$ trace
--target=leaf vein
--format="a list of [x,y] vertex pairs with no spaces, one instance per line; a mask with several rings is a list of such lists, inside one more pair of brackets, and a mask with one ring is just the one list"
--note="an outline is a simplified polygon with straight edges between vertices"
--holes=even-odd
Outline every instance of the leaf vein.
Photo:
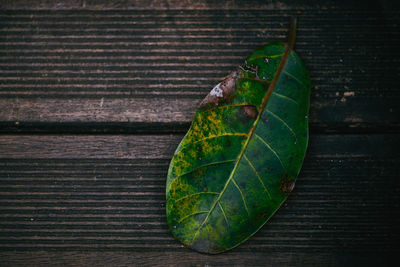
[[276,157],[279,161],[283,169],[283,170],[287,171],[286,170],[279,156],[275,150],[264,140],[257,134],[255,132],[255,135],[264,145],[268,147],[271,152],[273,152]]
[[205,211],[198,211],[185,216],[178,220],[178,223],[180,223],[185,220],[192,216],[199,214],[206,213],[209,211],[207,210],[203,210]]
[[276,114],[270,110],[268,109],[266,109],[266,111],[277,119],[292,133],[296,140],[297,142],[297,136],[293,129],[280,117]]
[[221,164],[229,162],[233,162],[237,160],[233,159],[231,160],[227,160],[223,161],[213,162],[202,165],[196,167],[191,170],[179,175],[177,175],[177,177],[175,179],[177,178],[191,173],[198,169],[206,167],[213,165]]
[[283,73],[284,73],[288,76],[294,79],[295,80],[304,87],[306,88],[307,86],[299,79],[294,75],[284,70]]
[[259,181],[263,187],[269,198],[269,199],[273,199],[272,198],[269,191],[263,182],[256,169],[249,159],[248,159],[246,155],[244,153],[244,157],[251,167],[255,173]]
[[259,107],[257,106],[252,104],[240,103],[238,104],[232,104],[222,105],[214,106],[214,105],[210,107],[207,111],[211,111],[212,110],[225,108],[230,107],[238,107],[249,106],[253,106],[257,108]]
[[184,199],[188,198],[192,196],[203,194],[220,194],[216,192],[198,192],[196,193],[190,194],[180,198],[176,200],[175,199],[175,203],[176,203]]
[[248,214],[249,215],[250,215],[247,205],[244,195],[242,191],[239,186],[233,178],[232,177],[232,181],[235,186],[238,190],[239,191],[243,201],[245,209]]
[[190,146],[191,145],[201,142],[205,141],[206,140],[212,139],[225,136],[241,136],[248,137],[248,134],[244,133],[226,133],[219,135],[215,135],[209,136],[204,138],[191,143],[189,145],[183,146],[180,148],[182,149]]
[[286,99],[296,104],[296,105],[300,105],[297,101],[290,97],[285,95],[274,92],[271,93],[278,96],[284,99]]
[[229,228],[229,223],[227,217],[223,208],[219,201],[218,200],[218,204],[220,208],[226,222],[226,223],[228,226]]

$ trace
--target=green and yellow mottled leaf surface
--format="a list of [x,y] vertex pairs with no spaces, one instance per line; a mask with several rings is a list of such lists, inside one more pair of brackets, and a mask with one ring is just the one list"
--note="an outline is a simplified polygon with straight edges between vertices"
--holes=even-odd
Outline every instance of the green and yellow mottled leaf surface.
[[184,244],[200,252],[211,253],[220,253],[241,244],[261,228],[283,203],[294,186],[295,180],[300,170],[308,142],[308,118],[310,87],[309,75],[301,60],[288,43],[272,43],[255,50],[246,60],[246,65],[233,72],[217,85],[203,101],[196,113],[190,129],[179,145],[171,162],[168,174],[166,190],[168,223],[173,234]]

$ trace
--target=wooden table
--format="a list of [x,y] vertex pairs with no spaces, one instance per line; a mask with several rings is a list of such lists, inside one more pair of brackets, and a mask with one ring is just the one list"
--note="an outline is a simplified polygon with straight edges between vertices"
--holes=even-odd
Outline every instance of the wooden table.
[[[0,1],[0,265],[81,266],[317,266],[385,266],[398,250],[400,149],[400,95],[399,84],[400,60],[399,7],[389,1],[366,2],[361,5],[347,1],[229,1],[223,4],[210,1],[147,1],[135,0],[112,3],[105,1],[20,1]],[[217,82],[242,62],[251,50],[267,42],[285,40],[290,15],[300,16],[296,48],[310,70],[313,82],[310,117],[311,136],[308,152],[294,192],[275,216],[250,240],[232,251],[214,256],[200,254],[183,247],[169,232],[165,216],[165,183],[169,162],[177,145],[187,130],[198,103]]]

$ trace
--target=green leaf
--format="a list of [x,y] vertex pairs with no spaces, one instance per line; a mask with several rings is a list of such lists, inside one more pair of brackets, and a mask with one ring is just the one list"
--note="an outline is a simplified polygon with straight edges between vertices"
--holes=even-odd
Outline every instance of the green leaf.
[[174,155],[169,168],[166,189],[168,223],[173,234],[185,245],[200,252],[211,253],[219,253],[230,249],[242,243],[259,230],[283,203],[294,186],[295,180],[300,170],[308,142],[308,118],[310,87],[309,75],[302,61],[293,50],[294,34],[290,34],[288,43],[272,43],[255,50],[247,59],[246,65],[233,72],[214,88],[203,101],[196,113],[190,129],[181,142]]

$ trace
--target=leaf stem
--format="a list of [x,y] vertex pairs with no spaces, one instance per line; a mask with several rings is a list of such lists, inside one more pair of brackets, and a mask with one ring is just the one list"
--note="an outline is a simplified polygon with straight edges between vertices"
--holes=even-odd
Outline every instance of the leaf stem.
[[297,18],[296,16],[292,16],[290,22],[290,26],[288,36],[287,46],[291,49],[293,49],[295,42],[296,38],[297,26]]

